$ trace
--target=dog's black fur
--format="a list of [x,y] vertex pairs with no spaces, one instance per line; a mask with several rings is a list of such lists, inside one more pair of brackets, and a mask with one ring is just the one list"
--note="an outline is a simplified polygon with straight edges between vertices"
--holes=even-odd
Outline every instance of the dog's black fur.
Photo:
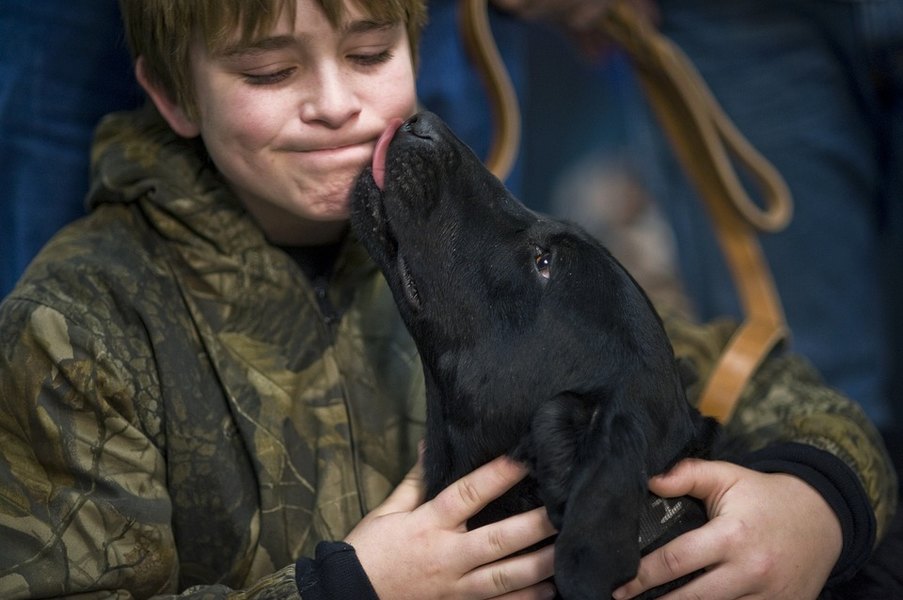
[[565,599],[600,598],[635,574],[640,556],[638,537],[640,508],[647,503],[647,479],[687,456],[704,454],[713,442],[717,427],[688,404],[679,368],[660,319],[640,287],[601,244],[578,227],[538,215],[522,206],[435,115],[424,112],[408,120],[395,135],[388,150],[384,190],[377,188],[369,168],[360,176],[352,200],[352,228],[384,273],[421,356],[427,389],[426,477],[429,497],[488,460],[506,453],[529,464],[531,477],[477,515],[471,527],[543,504],[559,533],[556,540],[555,584]]

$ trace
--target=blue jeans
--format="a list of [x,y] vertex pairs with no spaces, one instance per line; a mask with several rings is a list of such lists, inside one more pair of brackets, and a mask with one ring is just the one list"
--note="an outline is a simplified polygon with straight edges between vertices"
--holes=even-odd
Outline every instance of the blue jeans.
[[84,212],[83,199],[88,189],[90,145],[94,126],[101,116],[112,110],[137,106],[141,97],[131,72],[130,59],[123,39],[117,4],[111,0],[76,2],[53,0],[4,0],[0,5],[0,178],[0,187],[4,195],[0,201],[0,297],[8,293],[31,258],[59,228]]
[[[837,0],[669,0],[661,2],[663,31],[689,55],[729,115],[752,142],[784,174],[794,196],[795,215],[786,231],[761,237],[793,334],[792,349],[811,359],[829,383],[859,402],[882,429],[895,426],[890,398],[903,399],[901,301],[903,206],[903,92],[903,3],[898,0],[841,1]],[[740,313],[733,286],[702,205],[688,185],[657,128],[646,113],[639,155],[651,187],[674,226],[683,278],[701,318]]]

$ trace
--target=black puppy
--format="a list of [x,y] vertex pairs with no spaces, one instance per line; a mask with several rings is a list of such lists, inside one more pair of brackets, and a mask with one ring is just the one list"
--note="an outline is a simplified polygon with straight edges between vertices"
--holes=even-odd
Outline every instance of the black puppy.
[[[555,579],[560,595],[569,600],[609,597],[611,590],[634,576],[641,554],[705,520],[703,514],[691,500],[666,503],[649,495],[646,480],[684,457],[703,455],[712,442],[717,427],[688,404],[673,352],[658,315],[639,286],[601,244],[578,227],[538,215],[522,206],[434,114],[421,113],[384,135],[376,147],[373,166],[360,176],[352,201],[352,228],[384,273],[421,356],[427,389],[426,477],[429,497],[490,459],[505,453],[530,464],[530,477],[472,519],[471,528],[543,504],[557,529]],[[652,520],[656,506],[665,522],[681,524],[660,537]]]

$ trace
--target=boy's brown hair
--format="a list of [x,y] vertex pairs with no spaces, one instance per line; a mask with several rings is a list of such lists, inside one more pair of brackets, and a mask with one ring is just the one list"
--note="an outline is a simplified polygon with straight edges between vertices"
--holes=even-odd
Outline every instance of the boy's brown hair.
[[[235,41],[233,33],[238,32],[240,43],[247,43],[272,28],[284,10],[294,20],[296,1],[290,0],[120,0],[120,7],[128,43],[134,58],[142,56],[145,62],[147,75],[169,93],[170,97],[191,117],[196,117],[197,110],[189,64],[189,54],[192,43],[199,37],[212,53]],[[426,21],[426,0],[350,0],[378,22],[402,22],[406,25],[412,56],[416,64],[420,33]],[[323,9],[329,21],[335,26],[339,25],[343,16],[344,0],[315,0]]]

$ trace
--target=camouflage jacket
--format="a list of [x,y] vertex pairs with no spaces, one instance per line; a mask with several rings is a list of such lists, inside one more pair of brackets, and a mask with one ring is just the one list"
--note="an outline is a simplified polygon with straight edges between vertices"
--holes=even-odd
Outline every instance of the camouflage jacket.
[[[423,389],[418,359],[381,276],[353,239],[344,244],[328,289],[329,315],[294,260],[270,244],[223,184],[197,144],[177,138],[151,112],[110,116],[98,129],[89,215],[60,232],[37,257],[0,311],[0,597],[147,598],[179,595],[186,598],[298,598],[293,561],[310,554],[319,540],[339,539],[387,495],[413,463],[424,422]],[[782,358],[769,363],[748,391],[729,430],[750,449],[783,440],[809,443],[841,457],[857,475],[872,504],[879,529],[887,523],[896,501],[894,476],[876,434],[855,405],[824,388],[799,360]],[[704,376],[730,333],[729,326],[694,327],[685,323],[671,325],[676,351],[689,356]]]

